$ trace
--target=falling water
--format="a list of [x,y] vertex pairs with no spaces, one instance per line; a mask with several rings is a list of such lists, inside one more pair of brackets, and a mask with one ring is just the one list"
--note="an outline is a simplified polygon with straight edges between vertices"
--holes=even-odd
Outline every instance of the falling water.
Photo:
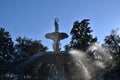
[[[102,70],[109,66],[110,67],[112,63],[112,57],[108,51],[100,45],[95,43],[93,44],[92,44],[86,52],[79,51],[77,50],[72,50],[68,52],[70,53],[66,54],[54,54],[48,55],[48,54],[45,56],[49,56],[44,58],[46,59],[39,61],[41,63],[38,63],[36,68],[35,70],[35,74],[37,74],[37,75],[40,79],[49,80],[100,80],[98,79],[100,70]],[[90,56],[92,55],[88,52],[90,52],[94,55]],[[41,77],[46,77],[44,78]],[[95,57],[92,57],[93,56]]]
[[91,79],[91,75],[87,68],[83,62],[85,62],[85,60],[88,60],[86,57],[85,53],[75,50],[71,50],[73,51],[70,51],[70,53],[72,56],[73,61],[75,61],[76,65],[78,68],[79,70],[80,68],[80,72],[79,75],[73,76],[75,77],[79,76],[82,71],[83,76],[81,77],[84,77],[85,80],[90,80]]
[[[80,77],[85,77],[81,80],[99,80],[97,79],[98,75],[97,73],[101,70],[105,69],[107,67],[111,65],[109,64],[114,64],[110,62],[114,61],[112,59],[112,57],[110,53],[109,54],[107,50],[100,45],[96,43],[92,44],[86,52],[84,52],[76,50],[72,50],[68,53],[72,55],[72,60],[76,62],[76,64],[81,71],[79,72],[82,72],[83,75]],[[92,57],[87,53],[90,52],[94,55],[94,58],[90,58]],[[80,73],[79,75],[81,75]],[[77,78],[76,80],[78,80]]]

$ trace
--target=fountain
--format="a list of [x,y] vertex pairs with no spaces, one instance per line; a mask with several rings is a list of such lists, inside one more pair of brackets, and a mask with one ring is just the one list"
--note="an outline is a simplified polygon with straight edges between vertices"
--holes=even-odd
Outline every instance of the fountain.
[[[26,76],[32,80],[100,80],[99,73],[100,71],[112,66],[111,64],[113,64],[112,56],[109,54],[108,54],[106,50],[98,44],[94,43],[96,44],[91,45],[87,51],[85,52],[80,51],[76,50],[72,50],[67,52],[61,53],[59,45],[60,44],[60,40],[62,40],[68,37],[69,36],[65,33],[60,33],[59,31],[58,24],[58,20],[59,19],[55,18],[55,23],[54,21],[55,27],[55,32],[49,33],[46,34],[45,37],[54,41],[53,46],[53,50],[55,51],[47,52],[42,52],[35,55],[28,60],[27,60],[22,63],[16,68],[17,72],[22,72],[22,74],[27,74]],[[94,48],[97,53],[93,53],[95,57],[97,56],[97,58],[95,58],[91,57],[92,56],[87,53],[90,52],[92,53],[94,50]],[[22,80],[27,80],[25,79],[19,79]],[[98,58],[99,55],[100,58]],[[55,54],[58,53],[60,54]],[[31,76],[33,77],[28,77]],[[15,71],[15,68],[14,69]]]
[[[104,69],[112,64],[112,56],[105,51],[104,48],[103,48],[97,44],[96,43],[92,45],[91,46],[86,52],[84,52],[76,50],[72,50],[67,53],[66,51],[64,54],[54,54],[57,53],[61,53],[59,45],[60,44],[60,40],[62,40],[68,37],[69,36],[65,33],[60,33],[59,30],[58,24],[58,20],[56,17],[54,23],[55,27],[55,32],[49,33],[46,34],[45,37],[54,41],[53,46],[53,50],[55,50],[51,53],[45,52],[49,54],[40,55],[38,59],[37,57],[37,60],[33,61],[34,65],[33,68],[34,74],[36,79],[41,80],[98,80],[99,72],[99,71]],[[92,57],[88,54],[86,54],[94,49],[93,47],[95,47],[96,51],[98,51],[98,57],[99,55],[102,59],[103,60],[99,60],[91,58]]]

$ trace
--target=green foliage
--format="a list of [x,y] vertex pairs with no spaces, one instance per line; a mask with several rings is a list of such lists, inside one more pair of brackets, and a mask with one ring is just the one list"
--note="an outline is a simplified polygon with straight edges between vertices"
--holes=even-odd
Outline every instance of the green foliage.
[[92,37],[91,32],[94,31],[90,29],[92,28],[88,26],[89,24],[89,19],[85,19],[80,22],[76,21],[76,23],[75,21],[73,27],[70,33],[72,36],[71,43],[70,41],[70,46],[72,49],[76,49],[86,51],[86,50],[89,46],[90,44],[97,41],[97,38],[93,38],[93,35]]
[[13,61],[14,59],[14,51],[13,44],[12,40],[8,31],[4,31],[6,30],[4,28],[0,28],[0,63],[8,63]]
[[16,37],[17,44],[15,46],[18,51],[22,51],[26,53],[31,56],[36,53],[41,52],[43,52],[47,50],[47,47],[46,47],[42,45],[40,40],[36,40],[28,39],[27,37],[23,37],[22,39],[22,37],[18,37],[17,39]]
[[120,37],[117,33],[117,30],[112,30],[110,35],[106,36],[104,40],[106,42],[102,45],[105,46],[110,52],[111,53],[115,56],[120,56]]

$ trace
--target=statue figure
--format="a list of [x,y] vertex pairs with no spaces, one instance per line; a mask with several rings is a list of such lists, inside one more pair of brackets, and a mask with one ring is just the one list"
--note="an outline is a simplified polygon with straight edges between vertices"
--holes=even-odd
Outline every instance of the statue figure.
[[54,22],[55,28],[55,32],[59,32],[58,24],[59,20],[58,18],[55,18]]

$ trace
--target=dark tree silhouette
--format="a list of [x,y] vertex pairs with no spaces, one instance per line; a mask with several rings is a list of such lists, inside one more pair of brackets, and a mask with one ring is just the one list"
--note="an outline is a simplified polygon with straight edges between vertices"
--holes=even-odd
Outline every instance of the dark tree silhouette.
[[21,37],[19,37],[16,39],[17,43],[15,46],[17,50],[18,51],[22,51],[26,53],[31,56],[36,53],[41,52],[43,52],[47,50],[47,47],[43,46],[43,45],[40,40],[35,40],[29,39],[26,37],[21,38],[23,37]]
[[4,28],[0,28],[0,63],[3,63],[1,64],[5,63],[9,63],[13,62],[14,58],[15,60],[14,53],[14,49],[12,40],[8,31],[4,31],[6,30]]
[[104,40],[106,42],[102,45],[105,46],[110,52],[111,54],[112,52],[113,56],[120,56],[120,37],[117,33],[117,30],[112,30],[110,35],[106,36]]
[[90,44],[97,41],[97,38],[93,38],[93,35],[92,37],[91,32],[94,31],[90,29],[92,28],[88,26],[89,24],[89,19],[85,19],[80,22],[78,21],[74,22],[73,28],[72,29],[70,33],[72,36],[72,38],[69,46],[73,49],[78,49],[79,50],[86,51],[86,50],[89,46]]

